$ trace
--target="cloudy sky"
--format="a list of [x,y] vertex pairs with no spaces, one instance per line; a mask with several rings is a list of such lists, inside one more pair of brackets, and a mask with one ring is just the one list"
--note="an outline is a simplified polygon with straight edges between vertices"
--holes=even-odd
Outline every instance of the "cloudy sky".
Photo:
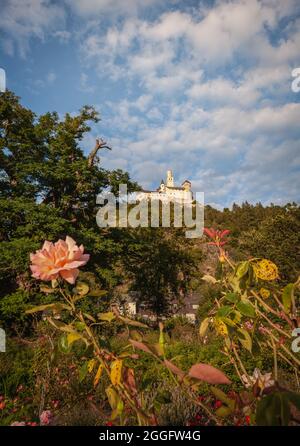
[[206,202],[223,207],[241,201],[282,203],[293,200],[299,201],[300,179],[300,94],[292,91],[292,70],[300,66],[300,0],[234,0],[230,1],[178,0],[0,0],[0,66],[6,70],[8,87],[22,97],[22,103],[39,113],[51,110],[75,112],[84,104],[94,105],[100,112],[102,120],[82,143],[85,150],[92,148],[96,135],[104,137],[113,148],[112,152],[103,153],[102,162],[105,168],[123,168],[145,188],[157,187],[168,168],[172,168],[178,184],[186,178],[191,179],[194,191],[204,191]]

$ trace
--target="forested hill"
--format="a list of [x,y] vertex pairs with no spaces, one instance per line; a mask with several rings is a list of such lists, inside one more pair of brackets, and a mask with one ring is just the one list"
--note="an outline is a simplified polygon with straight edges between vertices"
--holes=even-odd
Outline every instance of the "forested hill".
[[[96,194],[107,188],[116,193],[120,183],[127,183],[129,191],[139,190],[138,184],[130,179],[129,174],[118,169],[111,171],[104,169],[98,157],[101,151],[93,148],[87,156],[80,147],[80,141],[90,130],[90,122],[98,122],[99,117],[93,107],[83,107],[76,116],[67,114],[61,119],[55,111],[38,116],[21,104],[19,98],[9,91],[0,96],[0,269],[0,323],[10,329],[19,325],[26,328],[25,310],[31,302],[51,301],[51,296],[41,295],[37,282],[32,279],[29,267],[29,254],[40,248],[45,240],[54,241],[70,236],[79,244],[83,244],[91,259],[83,272],[94,284],[107,290],[107,297],[101,301],[105,306],[120,293],[130,290],[139,291],[153,306],[156,311],[163,311],[170,300],[174,300],[200,285],[202,272],[210,262],[210,256],[204,247],[205,237],[198,239],[185,239],[183,230],[159,228],[124,229],[120,228],[100,229],[96,223]],[[296,278],[300,263],[299,247],[300,227],[300,209],[296,204],[262,206],[245,204],[221,211],[205,206],[205,226],[230,230],[227,248],[238,260],[250,257],[266,257],[278,264],[281,280],[285,283]]]
[[250,256],[259,257],[266,257],[277,262],[282,280],[295,280],[299,271],[300,263],[300,207],[295,203],[289,203],[283,206],[274,205],[264,206],[260,203],[253,205],[246,202],[241,205],[233,204],[231,211],[226,208],[222,211],[214,209],[209,206],[205,207],[205,227],[225,228],[230,230],[230,245],[238,257],[246,253]]

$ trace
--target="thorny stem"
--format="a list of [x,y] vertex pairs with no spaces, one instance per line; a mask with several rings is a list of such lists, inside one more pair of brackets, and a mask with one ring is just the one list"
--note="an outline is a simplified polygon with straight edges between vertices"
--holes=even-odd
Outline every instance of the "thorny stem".
[[67,295],[64,292],[60,285],[59,284],[59,289],[61,294],[62,294],[63,297],[71,307],[74,312],[75,310],[75,306],[70,297],[70,300]]
[[271,338],[272,348],[273,348],[274,364],[274,373],[275,381],[278,381],[278,373],[277,356],[277,351],[275,343],[273,338]]
[[238,362],[243,372],[247,378],[249,381],[250,379],[250,378],[240,358],[237,352],[235,347],[233,345],[233,348],[232,348]]
[[239,370],[238,367],[237,363],[234,357],[228,353],[224,352],[223,352],[230,360],[230,364],[233,364],[237,373],[239,377],[241,382],[244,384],[244,382],[241,375]]
[[265,302],[264,302],[256,292],[252,291],[251,290],[251,294],[261,303],[261,305],[271,313],[277,316],[279,316],[277,311],[276,311],[272,308]]
[[276,330],[284,336],[290,338],[291,338],[291,335],[287,333],[278,327],[263,313],[257,308],[255,307],[253,303],[249,300],[249,302],[256,310],[258,314],[262,317]]

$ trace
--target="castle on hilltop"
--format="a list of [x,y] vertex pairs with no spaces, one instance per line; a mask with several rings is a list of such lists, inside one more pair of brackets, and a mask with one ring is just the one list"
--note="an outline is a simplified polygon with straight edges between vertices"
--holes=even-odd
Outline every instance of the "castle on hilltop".
[[191,183],[189,180],[185,180],[180,187],[174,185],[174,179],[173,175],[172,170],[168,170],[167,173],[166,183],[162,179],[160,186],[154,191],[148,191],[144,190],[136,194],[136,197],[138,200],[149,199],[165,201],[176,201],[184,203],[192,203],[193,199],[193,194],[191,190]]

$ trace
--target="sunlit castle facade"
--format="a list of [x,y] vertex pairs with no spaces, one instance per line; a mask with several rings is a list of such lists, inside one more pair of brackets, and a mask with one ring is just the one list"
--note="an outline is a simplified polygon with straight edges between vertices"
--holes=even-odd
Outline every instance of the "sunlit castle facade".
[[193,194],[191,190],[191,183],[189,180],[185,180],[180,187],[174,185],[174,179],[173,175],[172,170],[167,170],[167,177],[165,183],[162,179],[160,186],[154,191],[144,191],[136,193],[136,197],[138,200],[149,199],[165,201],[173,201],[185,203],[192,203],[193,199]]

